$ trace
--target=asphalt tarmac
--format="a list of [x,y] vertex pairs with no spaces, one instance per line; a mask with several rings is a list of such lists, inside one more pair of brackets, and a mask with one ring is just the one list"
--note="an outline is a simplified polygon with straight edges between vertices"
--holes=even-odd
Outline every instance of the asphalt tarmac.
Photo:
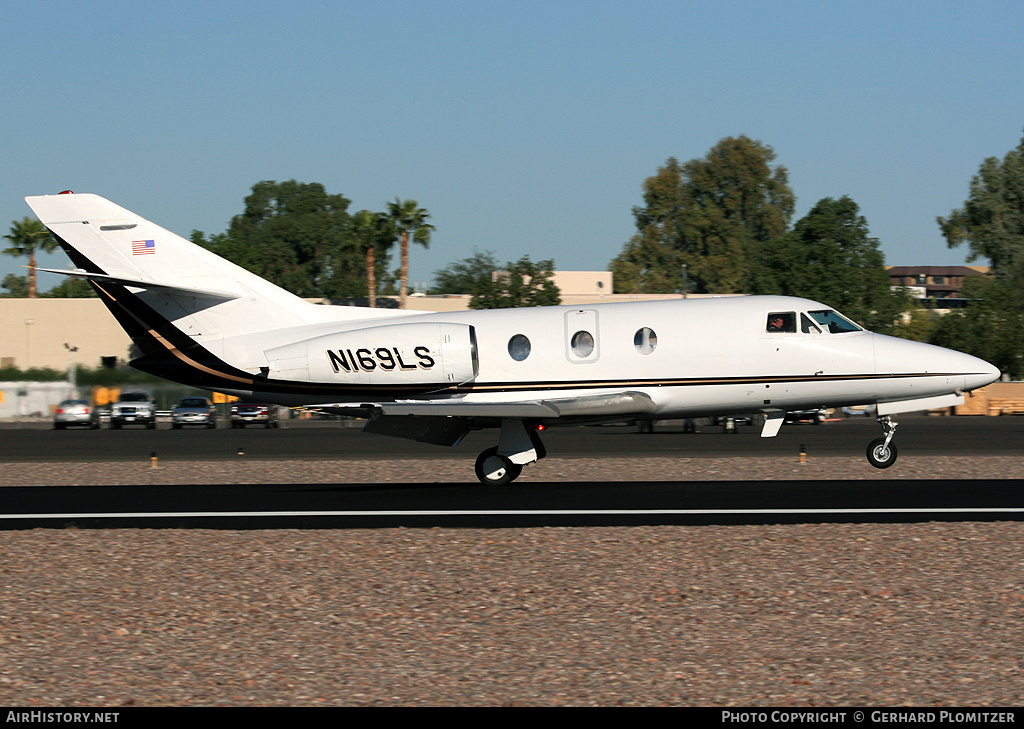
[[[505,487],[437,482],[426,464],[419,483],[237,483],[238,469],[227,464],[244,451],[247,461],[381,461],[465,458],[467,470],[478,452],[496,442],[496,431],[475,432],[451,449],[363,433],[336,421],[298,421],[277,429],[53,431],[42,427],[8,427],[0,436],[0,461],[47,464],[143,462],[151,453],[172,461],[206,463],[212,477],[207,484],[177,484],[68,486],[0,484],[0,529],[51,527],[248,528],[508,527],[682,524],[729,524],[1017,520],[1024,514],[1024,492],[1018,479],[844,480],[636,481],[517,482]],[[634,427],[583,427],[550,429],[543,434],[549,456],[565,458],[750,458],[792,455],[802,451],[814,458],[860,455],[881,430],[872,418],[855,418],[820,424],[787,424],[778,438],[761,439],[756,428],[741,425],[734,434],[712,425],[684,434],[681,423],[662,423],[653,434],[642,434]],[[966,418],[905,416],[895,436],[902,456],[1015,456],[1021,453],[1024,418]],[[231,473],[231,480],[219,480],[213,472]]]
[[[235,458],[240,448],[249,456],[264,459],[471,458],[497,442],[497,430],[474,431],[452,448],[363,433],[353,421],[285,420],[278,429],[248,428],[237,430],[228,428],[171,430],[166,423],[153,430],[138,428],[88,430],[78,429],[55,431],[49,423],[4,423],[0,432],[0,461],[72,462],[137,460],[155,453],[162,458],[211,460]],[[611,426],[551,428],[541,434],[549,455],[562,457],[617,456],[719,457],[724,456],[755,457],[789,455],[803,451],[816,457],[862,455],[870,441],[883,435],[881,427],[872,419],[859,416],[817,424],[787,423],[776,438],[760,438],[758,427],[740,424],[733,433],[726,433],[721,426],[698,425],[698,433],[684,433],[681,420],[660,423],[652,434],[641,434],[635,426]],[[1024,417],[939,417],[914,414],[901,416],[894,440],[901,455],[1015,455],[1024,453]]]

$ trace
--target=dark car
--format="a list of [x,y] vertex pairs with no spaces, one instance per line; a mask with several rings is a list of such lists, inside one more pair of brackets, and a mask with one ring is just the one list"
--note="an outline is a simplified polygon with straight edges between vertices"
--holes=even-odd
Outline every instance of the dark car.
[[278,427],[277,405],[263,402],[249,403],[237,402],[232,404],[230,414],[231,428],[243,428],[248,424],[261,424],[267,428]]
[[786,422],[810,422],[817,425],[826,421],[828,417],[828,413],[827,409],[822,408],[820,409],[812,409],[786,412],[785,419]]
[[205,397],[192,396],[182,398],[172,412],[172,429],[179,429],[187,425],[200,425],[213,430],[216,426],[216,413],[215,406]]
[[73,426],[80,426],[95,429],[99,428],[99,411],[86,400],[64,400],[57,406],[54,416],[54,429],[62,429]]

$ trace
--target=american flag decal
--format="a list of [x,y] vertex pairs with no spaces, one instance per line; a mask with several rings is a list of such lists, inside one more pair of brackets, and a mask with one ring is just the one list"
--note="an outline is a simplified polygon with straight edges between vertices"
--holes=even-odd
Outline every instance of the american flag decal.
[[132,255],[140,255],[155,254],[156,250],[155,244],[155,240],[132,240]]

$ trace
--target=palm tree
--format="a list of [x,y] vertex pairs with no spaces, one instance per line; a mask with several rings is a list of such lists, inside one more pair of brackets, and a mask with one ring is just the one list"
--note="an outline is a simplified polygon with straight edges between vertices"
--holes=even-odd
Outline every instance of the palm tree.
[[39,220],[31,219],[27,216],[21,221],[12,221],[11,233],[3,237],[12,242],[11,246],[3,250],[3,254],[16,257],[27,256],[29,261],[28,269],[28,298],[36,298],[36,250],[48,253],[53,251],[59,246],[51,234]]
[[394,243],[395,237],[394,227],[391,219],[387,214],[361,210],[353,215],[352,219],[353,231],[356,242],[359,247],[365,249],[369,305],[372,309],[376,307],[376,296],[377,286],[376,271],[377,263],[376,256],[379,249],[383,253]]
[[394,225],[396,232],[400,235],[401,255],[401,265],[399,299],[399,308],[404,309],[406,302],[406,293],[408,285],[408,249],[410,233],[414,242],[419,243],[425,247],[429,247],[430,234],[436,227],[426,222],[430,217],[428,211],[418,207],[417,201],[411,199],[403,201],[396,198],[395,202],[388,204],[388,214]]

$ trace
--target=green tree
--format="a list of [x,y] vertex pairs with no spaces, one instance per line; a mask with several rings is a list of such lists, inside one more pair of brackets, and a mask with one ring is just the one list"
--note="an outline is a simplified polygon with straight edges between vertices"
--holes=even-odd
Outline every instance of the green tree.
[[362,210],[352,216],[352,238],[356,247],[364,252],[369,307],[376,307],[376,301],[378,282],[386,271],[389,259],[388,250],[395,242],[395,232],[392,219],[387,214]]
[[482,280],[478,280],[469,305],[470,309],[488,309],[558,305],[560,301],[560,291],[553,281],[554,261],[549,259],[533,263],[527,255],[517,261],[506,264],[505,270],[492,272],[491,276]]
[[637,232],[611,264],[617,293],[665,293],[682,288],[682,265],[687,264],[690,287],[697,292],[720,293],[758,292],[763,287],[762,246],[787,231],[796,201],[788,183],[788,173],[783,166],[771,166],[776,156],[771,148],[745,136],[722,139],[705,157],[681,164],[673,157],[643,184],[644,205],[633,208]]
[[6,289],[6,292],[0,295],[5,298],[26,298],[28,294],[28,277],[11,273],[5,276],[0,284],[0,287]]
[[411,237],[412,241],[421,244],[426,248],[429,247],[431,232],[435,230],[434,226],[426,222],[430,217],[428,210],[418,207],[417,201],[412,199],[402,201],[396,197],[395,203],[388,203],[388,212],[400,241],[399,308],[405,309],[408,284],[409,256],[409,242]]
[[941,317],[933,310],[926,308],[914,298],[907,295],[908,304],[904,309],[902,317],[897,321],[893,330],[888,333],[901,338],[922,342],[929,342],[934,328],[937,322]]
[[354,253],[350,238],[349,200],[340,194],[329,195],[321,183],[300,183],[293,180],[287,182],[263,181],[255,184],[250,195],[245,198],[245,211],[233,218],[227,233],[207,239],[199,230],[192,233],[193,241],[300,296],[309,297],[339,295],[328,286],[349,280],[357,272],[359,281],[364,277],[360,252],[356,254],[361,260],[354,268],[346,266]]
[[51,234],[40,221],[26,217],[21,221],[12,221],[11,232],[4,236],[12,245],[1,252],[16,257],[26,256],[28,260],[28,287],[27,292],[28,298],[37,298],[36,275],[36,251],[48,253],[53,251],[59,246]]
[[1018,284],[1010,277],[994,278],[973,275],[964,281],[964,296],[976,300],[965,308],[953,311],[939,318],[932,330],[929,341],[934,344],[966,352],[994,364],[1005,374],[1016,380],[1024,378],[1024,294]]
[[443,269],[436,271],[434,281],[431,288],[432,293],[443,294],[471,294],[477,291],[482,291],[490,284],[493,272],[499,268],[492,251],[479,252],[474,250],[473,255],[465,259],[453,262]]
[[52,288],[41,296],[49,298],[95,298],[97,295],[94,288],[87,281],[80,278],[72,277],[66,277],[63,281]]
[[986,158],[970,184],[970,195],[963,207],[952,211],[949,218],[937,218],[941,230],[951,248],[967,243],[970,250],[968,261],[984,256],[989,259],[995,273],[1000,276],[1010,274],[1015,275],[1024,265],[1024,138],[1019,145],[1008,153],[1002,161],[994,157]]
[[815,299],[835,308],[869,329],[882,332],[895,332],[896,322],[909,300],[905,293],[892,290],[878,241],[870,237],[866,219],[860,215],[858,206],[848,195],[837,199],[823,198],[795,226],[792,232],[779,237],[763,249],[763,293],[776,293]]

